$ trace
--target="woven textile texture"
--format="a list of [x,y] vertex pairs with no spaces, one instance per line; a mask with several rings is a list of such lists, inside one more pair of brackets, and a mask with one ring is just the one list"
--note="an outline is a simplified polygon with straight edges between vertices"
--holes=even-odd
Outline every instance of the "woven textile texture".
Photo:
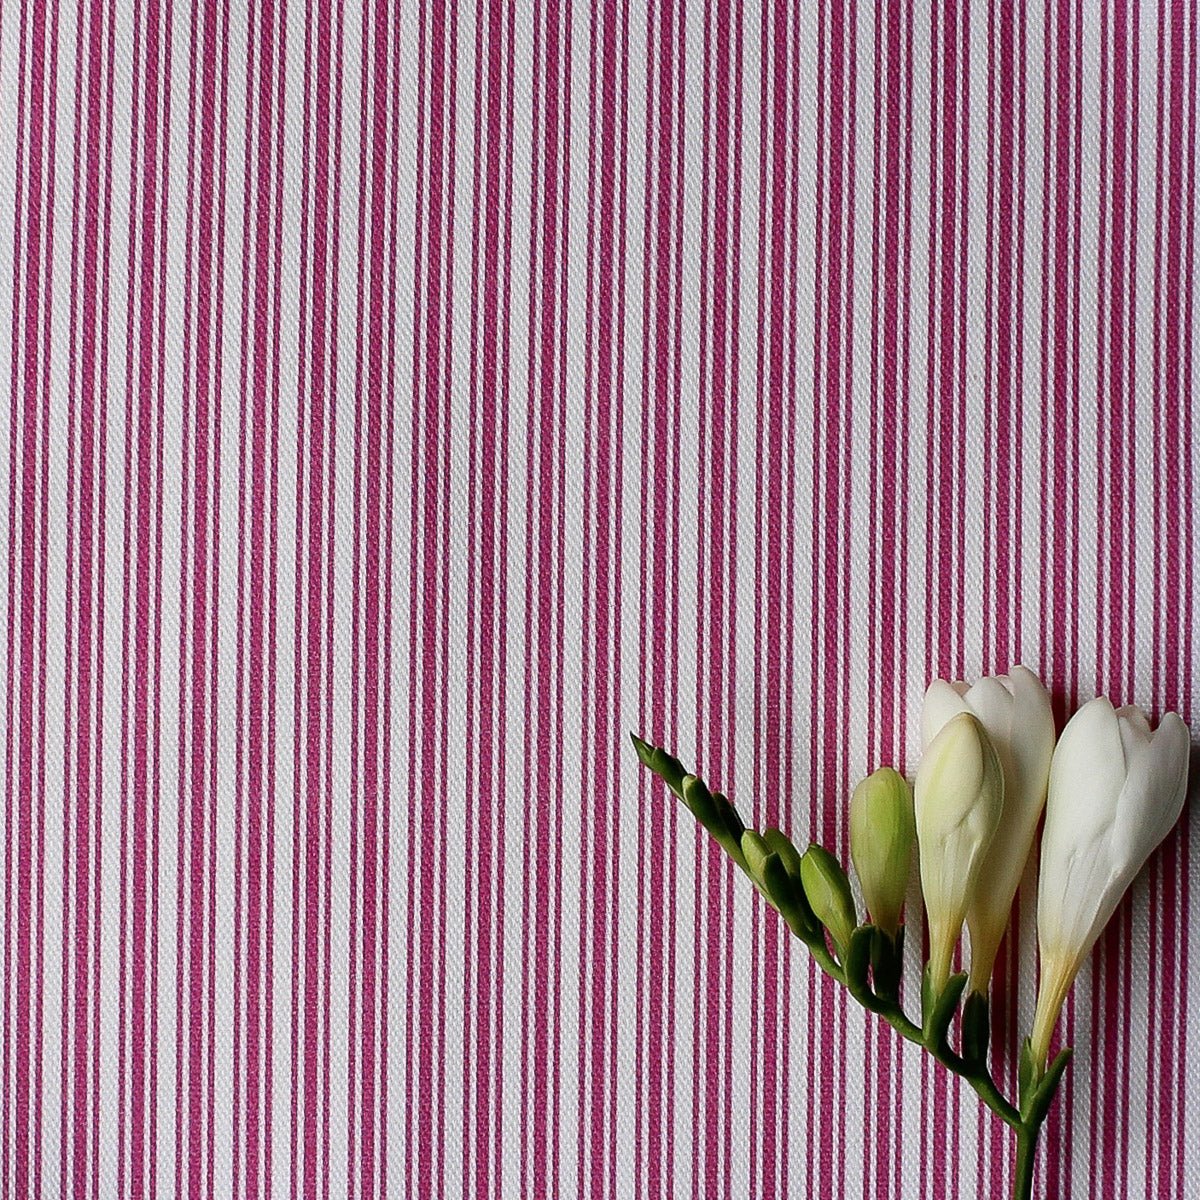
[[[1197,10],[1164,0],[969,0],[729,6],[714,0],[497,5],[335,0],[6,0],[0,8],[0,534],[4,748],[0,1198],[860,1198],[1007,1198],[1015,1144],[972,1094],[836,990],[632,753],[630,729],[666,745],[733,798],[747,818],[846,854],[849,790],[881,762],[914,773],[925,683],[1029,664],[1052,688],[1057,722],[1094,694],[1180,714],[1200,732],[1197,348]],[[1185,810],[1084,967],[1058,1035],[1078,1052],[1043,1140],[1038,1197],[1200,1196],[1200,952],[1200,821]],[[1036,988],[1035,877],[1029,870],[995,980],[996,1073],[1009,1095]],[[923,933],[914,881],[908,946],[911,1007]]]

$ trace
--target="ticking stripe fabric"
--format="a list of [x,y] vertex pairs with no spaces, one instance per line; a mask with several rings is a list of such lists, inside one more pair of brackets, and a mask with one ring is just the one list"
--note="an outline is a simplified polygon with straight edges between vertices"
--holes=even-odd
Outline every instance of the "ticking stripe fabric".
[[[1097,692],[1198,723],[1197,11],[1165,0],[728,6],[717,2],[471,4],[7,0],[0,9],[0,436],[4,734],[0,1197],[536,1197],[1007,1197],[1013,1141],[967,1091],[836,991],[632,754],[629,729],[666,744],[733,797],[748,819],[847,852],[846,800],[855,779],[882,762],[913,770],[925,682],[1030,664],[1052,687],[1058,720]],[[1078,1052],[1045,1139],[1037,1195],[1189,1198],[1200,1194],[1198,821],[1185,812],[1083,971],[1060,1033]],[[996,979],[996,1072],[1009,1094],[1035,991],[1032,872]],[[922,936],[914,892],[909,997]]]

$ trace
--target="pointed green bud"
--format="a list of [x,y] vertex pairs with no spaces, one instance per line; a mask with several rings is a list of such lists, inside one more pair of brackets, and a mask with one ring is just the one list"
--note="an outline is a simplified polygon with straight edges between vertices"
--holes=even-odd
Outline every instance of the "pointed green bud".
[[767,860],[770,856],[770,848],[753,829],[742,829],[742,855],[746,864],[746,872],[769,905],[775,908],[779,908],[779,898],[774,894],[767,877]]
[[777,828],[770,827],[763,831],[763,839],[771,851],[777,853],[789,876],[798,888],[801,887],[801,855],[789,838]]
[[748,869],[755,880],[761,882],[762,876],[762,865],[770,851],[763,839],[756,831],[746,830],[742,832],[741,841],[742,850],[746,860]]
[[772,850],[762,862],[761,870],[764,888],[794,934],[811,946],[819,938],[823,944],[824,934],[809,906],[797,874],[795,878],[789,873],[777,851]]
[[673,793],[682,798],[682,782],[684,775],[684,770],[679,760],[667,753],[665,749],[653,746],[631,732],[631,737],[640,762],[663,780]]
[[910,874],[916,834],[912,791],[905,779],[891,767],[881,767],[859,783],[852,796],[850,806],[850,848],[852,861],[859,878],[868,912],[875,926],[893,938],[899,926]]
[[718,837],[727,848],[732,857],[737,861],[737,852],[740,848],[740,843],[745,827],[731,802],[722,793],[713,793],[713,799],[722,828],[722,833]]
[[762,839],[770,853],[764,866],[764,876],[772,894],[779,903],[780,911],[794,933],[808,943],[824,938],[823,930],[812,911],[803,887],[801,871],[802,856],[788,837],[777,828],[769,827],[762,833]]
[[685,803],[699,823],[712,834],[717,837],[723,828],[716,801],[703,780],[692,774],[686,774],[681,777],[680,792]]
[[844,870],[831,853],[816,844],[811,844],[801,859],[801,876],[803,887],[811,907],[818,920],[829,930],[840,955],[844,955],[857,924],[857,920],[849,881]]

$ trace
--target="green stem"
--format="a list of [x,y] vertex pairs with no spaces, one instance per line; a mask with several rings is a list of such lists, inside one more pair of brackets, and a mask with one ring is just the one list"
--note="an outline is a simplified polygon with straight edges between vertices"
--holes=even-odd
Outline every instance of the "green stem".
[[974,1089],[986,1105],[997,1115],[1015,1129],[1021,1129],[1020,1116],[1016,1108],[1006,1100],[995,1084],[989,1073],[985,1070],[981,1073],[966,1076]]
[[1017,1109],[1005,1099],[985,1067],[973,1069],[958,1055],[930,1044],[923,1030],[908,1018],[898,1003],[883,1001],[879,996],[873,996],[874,1003],[864,1005],[880,1015],[907,1040],[931,1052],[950,1071],[964,1078],[993,1112],[1013,1128],[1020,1128],[1021,1120]]
[[822,940],[806,942],[811,955],[824,972],[836,981],[845,985],[846,981],[844,969],[839,965]]
[[1031,1200],[1035,1158],[1040,1127],[1039,1123],[1017,1125],[1017,1152],[1012,1194],[1012,1200]]

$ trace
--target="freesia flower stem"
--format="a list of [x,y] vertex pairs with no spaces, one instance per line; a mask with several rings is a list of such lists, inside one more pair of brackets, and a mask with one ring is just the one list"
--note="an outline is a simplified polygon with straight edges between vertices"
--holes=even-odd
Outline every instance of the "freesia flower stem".
[[944,1044],[940,1045],[906,1015],[898,1001],[882,997],[869,988],[851,986],[847,972],[833,960],[823,943],[808,942],[809,949],[827,974],[846,985],[857,1000],[866,1008],[882,1017],[907,1040],[927,1050],[950,1071],[965,1079],[989,1108],[1006,1123],[1015,1129],[1023,1127],[1018,1109],[1005,1099],[985,1066],[971,1064]]
[[880,1007],[873,1008],[907,1040],[929,1051],[949,1070],[966,1080],[988,1107],[1006,1123],[1016,1129],[1022,1127],[1019,1111],[1007,1101],[996,1085],[986,1068],[974,1068],[958,1055],[944,1046],[940,1047],[931,1044],[924,1031],[907,1017],[897,1004],[885,1004],[880,1001]]
[[843,970],[838,964],[824,944],[815,942],[806,942],[807,947],[815,960],[824,972],[831,978],[840,983],[845,984],[845,975]]
[[989,1074],[985,1072],[965,1076],[985,1104],[997,1115],[1015,1129],[1021,1128],[1019,1112],[1002,1095]]
[[[898,1002],[886,1000],[868,989],[864,992],[854,991],[855,997],[869,1010],[878,1014],[907,1040],[929,1051],[947,1069],[965,1079],[988,1108],[1017,1133],[1017,1154],[1012,1200],[1030,1200],[1036,1147],[1042,1118],[1031,1116],[1027,1121],[1022,1119],[1020,1111],[1003,1096],[985,1066],[974,1066],[946,1046],[934,1044],[922,1028],[909,1019]],[[845,971],[834,962],[823,945],[815,949],[810,945],[824,970],[834,978],[848,984]]]
[[1012,1194],[1012,1200],[1031,1200],[1035,1158],[1038,1138],[1040,1130],[1040,1123],[1033,1123],[1017,1125],[1017,1151]]

